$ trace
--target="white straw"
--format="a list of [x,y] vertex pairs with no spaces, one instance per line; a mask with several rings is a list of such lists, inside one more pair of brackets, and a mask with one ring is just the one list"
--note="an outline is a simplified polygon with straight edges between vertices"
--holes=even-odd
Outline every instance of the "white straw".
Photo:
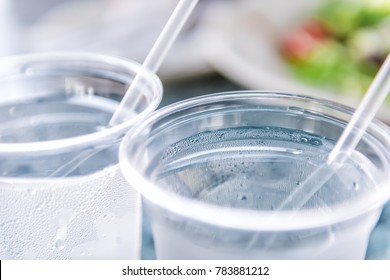
[[[145,60],[123,98],[119,106],[114,113],[110,121],[108,126],[113,126],[122,122],[134,114],[133,111],[142,96],[139,90],[142,90],[145,81],[141,78],[146,68],[156,73],[172,44],[198,1],[199,0],[180,0],[161,33]],[[53,172],[49,177],[66,176],[75,170],[85,160],[99,152],[102,149],[94,147],[94,150],[88,150],[72,159],[68,164],[62,166]]]
[[337,156],[341,154],[348,156],[355,149],[361,138],[387,96],[390,90],[390,54],[389,54],[375,78],[360,104],[331,152],[328,157],[328,164],[334,161]]
[[[328,156],[327,161],[318,167],[281,203],[274,210],[276,217],[282,210],[291,210],[291,218],[319,191],[338,170],[356,147],[364,133],[379,109],[390,90],[390,54],[389,54],[364,97],[331,152]],[[265,243],[264,250],[268,250],[276,240],[278,233],[274,233]]]
[[276,209],[275,211],[287,209],[299,210],[325,184],[340,167],[343,163],[350,155],[357,145],[388,94],[390,90],[390,54],[389,54],[376,76],[370,87],[365,95],[339,139],[331,152],[328,156],[327,161],[321,165],[302,182],[300,186],[293,191]]
[[180,0],[174,11],[168,21],[146,58],[140,70],[134,79],[118,107],[114,113],[109,123],[109,126],[113,126],[124,121],[133,114],[133,110],[137,105],[141,97],[139,90],[142,90],[143,82],[145,82],[141,79],[142,73],[145,69],[151,70],[153,72],[157,72],[168,51],[172,45],[183,26],[187,20],[198,1],[199,0]]

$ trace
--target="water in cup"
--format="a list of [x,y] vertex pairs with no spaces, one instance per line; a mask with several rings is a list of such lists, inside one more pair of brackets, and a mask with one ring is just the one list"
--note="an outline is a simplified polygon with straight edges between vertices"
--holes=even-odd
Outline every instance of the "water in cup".
[[[197,200],[230,208],[258,209],[264,211],[273,211],[291,191],[324,160],[335,142],[317,135],[309,134],[302,131],[273,127],[256,127],[219,130],[201,133],[176,143],[167,149],[162,156],[166,162],[164,170],[150,170],[158,176],[157,183],[168,186],[174,191]],[[336,176],[326,184],[321,191],[308,202],[304,208],[330,207],[342,200],[344,196],[351,196],[351,192],[363,193],[375,187],[362,173],[362,168],[352,162],[342,168],[343,179]],[[317,246],[323,252],[315,257],[325,259],[337,254],[340,258],[348,258],[356,254],[354,247],[362,237],[358,234],[348,241],[343,238],[334,238],[339,234],[336,228],[331,228],[304,245],[310,248]],[[233,246],[247,248],[242,255],[234,255],[238,258],[260,258],[288,256],[297,259],[305,258],[305,253],[300,253],[304,248],[294,249],[288,242],[267,249],[265,254],[260,253],[267,242],[266,238],[249,236],[236,241]],[[175,251],[168,249],[172,244],[167,243],[163,236],[172,234],[172,231],[181,231],[180,236],[170,237],[174,240],[185,234],[195,245],[197,239],[202,238],[202,234],[198,235],[185,226],[173,223],[165,233],[160,227],[157,245],[162,247],[156,249],[165,252],[171,260],[176,258]],[[222,246],[226,237],[223,231],[210,236],[210,250],[207,256],[211,259],[229,257],[230,244],[225,246],[226,255],[218,254],[213,248],[216,243]],[[198,247],[182,239],[181,257],[190,258],[208,247],[199,244]],[[287,240],[300,239],[300,234],[291,233],[282,237]],[[337,190],[345,190],[345,194]],[[186,257],[185,252],[191,252]]]
[[[129,225],[129,220],[135,220],[139,214],[128,211],[129,198],[133,196],[132,203],[136,203],[138,199],[131,192],[117,168],[113,167],[117,162],[117,148],[119,140],[104,147],[94,147],[99,151],[82,158],[86,151],[90,151],[94,146],[84,151],[71,151],[64,153],[59,157],[57,153],[38,156],[25,153],[15,156],[2,155],[1,175],[4,182],[0,189],[2,200],[0,211],[5,220],[1,223],[2,247],[0,254],[1,259],[16,258],[71,258],[75,259],[86,258],[125,258],[131,255],[132,247],[137,247],[138,237],[137,230]],[[1,139],[3,143],[23,143],[63,139],[96,132],[108,121],[116,107],[117,103],[112,100],[99,97],[78,97],[65,99],[60,95],[43,97],[35,102],[22,105],[2,106],[2,111],[8,110],[12,121],[4,123],[0,128]],[[73,167],[64,173],[58,171],[73,161]],[[42,248],[36,244],[46,244]]]

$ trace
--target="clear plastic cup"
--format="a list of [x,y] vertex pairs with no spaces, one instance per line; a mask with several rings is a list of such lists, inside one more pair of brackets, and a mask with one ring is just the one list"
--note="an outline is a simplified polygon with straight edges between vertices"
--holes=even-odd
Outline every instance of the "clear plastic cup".
[[[136,259],[140,257],[141,217],[140,194],[125,181],[119,168],[118,150],[121,139],[133,124],[143,118],[158,106],[162,97],[162,84],[155,74],[141,70],[140,65],[134,62],[106,56],[81,53],[47,53],[4,58],[0,63],[0,215],[0,259]],[[145,82],[140,89],[141,98],[128,120],[114,127],[105,128],[118,104],[138,71]]]
[[390,129],[376,120],[372,123],[357,148],[346,162],[312,198],[299,210],[275,210],[302,181],[324,162],[352,114],[352,109],[326,100],[284,93],[260,92],[249,91],[214,94],[187,100],[157,110],[126,135],[120,147],[120,161],[123,174],[130,183],[141,192],[151,224],[157,258],[162,259],[360,259],[364,258],[369,236],[378,219],[381,209],[390,196]]

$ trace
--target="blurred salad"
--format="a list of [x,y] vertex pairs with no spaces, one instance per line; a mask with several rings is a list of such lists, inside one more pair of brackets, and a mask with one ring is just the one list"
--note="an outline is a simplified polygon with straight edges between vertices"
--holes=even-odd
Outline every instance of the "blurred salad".
[[320,85],[339,92],[360,95],[364,93],[390,50],[390,0],[325,0],[322,6],[316,10],[300,25],[285,36],[281,43],[281,52],[289,63],[294,74],[300,79],[313,85]]

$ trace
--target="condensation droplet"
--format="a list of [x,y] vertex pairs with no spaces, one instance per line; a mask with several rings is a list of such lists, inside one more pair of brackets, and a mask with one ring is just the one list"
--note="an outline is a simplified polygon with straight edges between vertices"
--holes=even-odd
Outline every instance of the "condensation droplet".
[[65,247],[65,242],[63,240],[59,239],[55,241],[55,247],[58,251],[62,251]]
[[299,149],[295,149],[297,150],[293,150],[292,153],[296,155],[302,154],[303,152],[303,150]]
[[306,137],[301,137],[300,139],[300,143],[301,142],[305,143],[309,141],[308,140]]
[[37,203],[36,209],[38,210],[42,210],[45,206],[45,204],[43,203],[39,203],[38,205]]
[[312,144],[313,143],[315,145],[320,145],[321,143],[321,142],[317,140],[313,140]]

